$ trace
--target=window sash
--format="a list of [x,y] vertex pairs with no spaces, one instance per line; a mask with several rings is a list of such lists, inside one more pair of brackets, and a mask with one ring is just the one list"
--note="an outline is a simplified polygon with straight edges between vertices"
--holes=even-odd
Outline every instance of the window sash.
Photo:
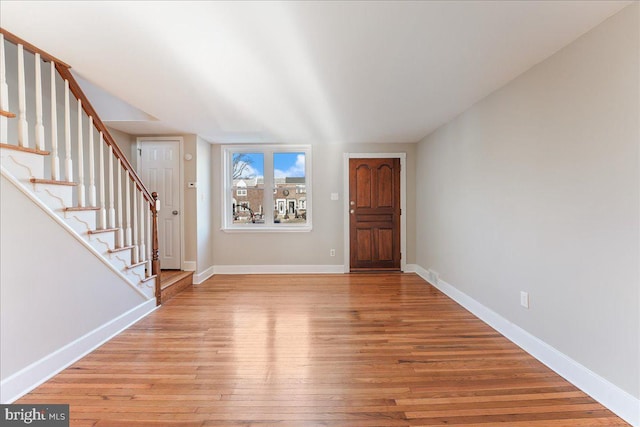
[[[222,156],[223,192],[224,196],[222,205],[222,230],[231,232],[238,231],[249,231],[253,232],[260,231],[272,232],[303,231],[311,231],[312,225],[311,179],[312,173],[311,168],[312,164],[311,151],[311,146],[289,145],[232,145],[230,146],[222,146]],[[251,223],[245,224],[234,224],[232,215],[233,195],[233,179],[232,175],[233,165],[233,155],[241,153],[263,153],[264,157],[263,173],[264,177],[264,186],[262,206],[275,206],[280,195],[276,195],[276,186],[274,180],[274,165],[273,161],[274,153],[305,153],[305,199],[306,223],[275,223],[273,209],[263,209],[264,223],[256,224]],[[288,201],[285,205],[288,209]]]

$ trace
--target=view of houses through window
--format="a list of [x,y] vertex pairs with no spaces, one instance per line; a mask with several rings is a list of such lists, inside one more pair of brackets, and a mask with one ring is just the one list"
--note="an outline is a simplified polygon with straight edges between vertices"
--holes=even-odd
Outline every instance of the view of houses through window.
[[[231,225],[248,224],[264,224],[276,227],[280,224],[299,225],[307,225],[307,169],[306,164],[307,152],[267,150],[263,152],[230,151],[231,175],[231,188],[226,189],[230,192]],[[270,191],[265,191],[265,185],[271,187]],[[272,210],[268,213],[267,206]]]

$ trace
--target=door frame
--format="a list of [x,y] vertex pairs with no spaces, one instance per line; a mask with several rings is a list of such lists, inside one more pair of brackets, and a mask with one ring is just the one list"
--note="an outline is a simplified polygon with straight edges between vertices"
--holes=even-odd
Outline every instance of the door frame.
[[349,215],[349,179],[349,159],[356,158],[399,158],[401,166],[400,177],[400,203],[401,207],[400,226],[400,240],[401,262],[400,267],[403,272],[406,270],[406,220],[407,213],[406,208],[406,153],[402,152],[398,153],[353,153],[345,152],[343,155],[343,214],[344,246],[343,250],[344,256],[344,273],[350,273],[350,229],[349,224],[350,220]]
[[[184,169],[183,165],[184,155],[184,138],[180,136],[160,136],[156,137],[137,137],[136,140],[134,157],[135,159],[135,168],[137,173],[140,173],[140,163],[139,161],[140,153],[139,149],[143,148],[144,144],[159,141],[173,141],[178,143],[179,147],[179,159],[178,163],[179,171],[179,203],[181,215],[179,215],[180,243],[180,269],[184,271],[195,271],[195,268],[187,268],[185,258],[185,241],[184,218],[185,214],[184,195],[185,190],[184,179]],[[162,200],[160,200],[160,206],[162,210],[163,203]],[[148,189],[153,193],[154,189]]]

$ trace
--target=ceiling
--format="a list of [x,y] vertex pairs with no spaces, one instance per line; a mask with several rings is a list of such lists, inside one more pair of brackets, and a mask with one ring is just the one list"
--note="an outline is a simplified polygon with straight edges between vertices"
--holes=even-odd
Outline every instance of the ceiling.
[[537,64],[630,3],[626,1],[376,1],[328,2],[90,1],[1,1],[0,6],[0,26],[68,63],[93,91],[90,98],[107,124],[131,134],[195,133],[212,142],[230,143],[243,142],[332,143],[369,142],[415,142],[523,72]]

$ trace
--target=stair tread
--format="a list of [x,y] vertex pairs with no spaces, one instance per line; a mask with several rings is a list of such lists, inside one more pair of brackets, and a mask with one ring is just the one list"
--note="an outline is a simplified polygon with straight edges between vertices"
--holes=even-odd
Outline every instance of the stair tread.
[[16,114],[9,111],[3,110],[0,109],[0,116],[3,116],[9,118],[15,118],[16,116]]
[[145,264],[147,263],[146,259],[145,261],[137,262],[139,263],[132,264],[126,267],[128,269],[132,269]]
[[111,253],[115,253],[127,250],[133,249],[136,246],[132,245],[128,245],[130,246],[125,246],[117,248],[109,249],[108,252]]
[[193,276],[194,272],[192,271],[185,271],[175,275],[174,276],[167,280],[162,280],[161,278],[161,288],[164,289],[173,285],[185,279]]
[[77,184],[78,183],[72,182],[46,179],[34,178],[30,178],[30,182],[34,183],[45,184],[63,185],[66,186],[76,186]]
[[157,277],[157,275],[152,275],[150,276],[145,278],[141,280],[141,284],[142,283],[146,282]]
[[118,228],[106,228],[108,229],[103,229],[89,230],[88,233],[91,234],[98,234],[102,233],[118,231],[120,229]]
[[68,207],[63,209],[65,210],[63,211],[95,211],[100,210],[100,207]]
[[36,148],[21,147],[21,146],[9,144],[7,143],[0,143],[0,148],[8,149],[18,151],[26,152],[46,156],[44,155],[48,155],[51,153],[48,151],[40,150]]

